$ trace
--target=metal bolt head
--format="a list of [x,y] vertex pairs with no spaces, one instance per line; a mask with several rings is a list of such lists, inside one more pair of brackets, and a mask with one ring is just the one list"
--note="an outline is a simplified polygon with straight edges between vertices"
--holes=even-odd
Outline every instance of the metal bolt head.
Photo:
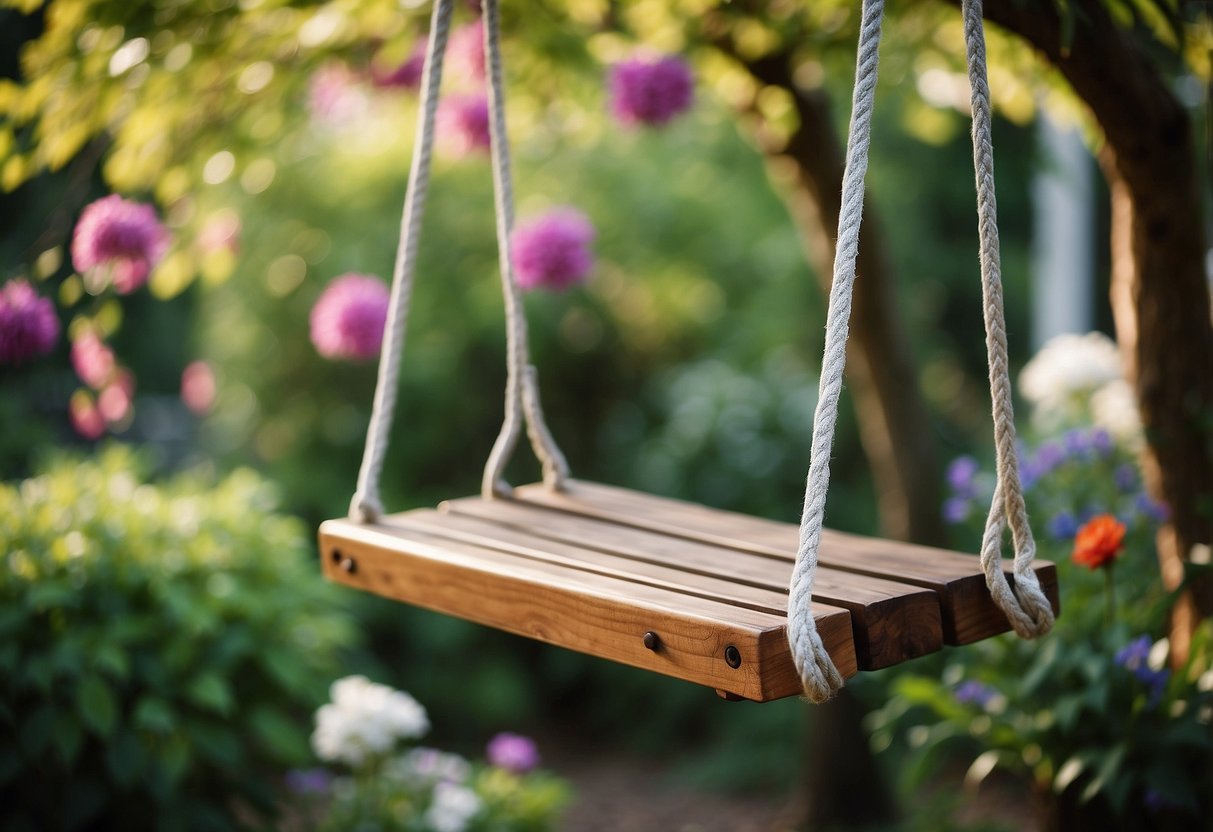
[[355,574],[357,571],[357,564],[355,560],[349,557],[347,557],[340,561],[340,568],[348,574]]
[[661,643],[660,638],[654,631],[649,631],[644,634],[642,641],[645,647],[651,651],[655,651],[659,649]]
[[728,645],[725,650],[724,655],[726,663],[732,668],[737,668],[741,665],[742,659],[739,650],[733,645]]

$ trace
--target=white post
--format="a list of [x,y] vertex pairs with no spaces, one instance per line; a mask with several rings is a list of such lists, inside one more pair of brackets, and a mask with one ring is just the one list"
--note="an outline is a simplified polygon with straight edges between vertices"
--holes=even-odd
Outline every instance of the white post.
[[1059,125],[1042,112],[1038,120],[1038,145],[1041,161],[1032,183],[1034,218],[1032,253],[1032,319],[1031,338],[1035,350],[1058,333],[1085,333],[1094,327],[1092,308],[1093,278],[1093,162],[1077,130]]

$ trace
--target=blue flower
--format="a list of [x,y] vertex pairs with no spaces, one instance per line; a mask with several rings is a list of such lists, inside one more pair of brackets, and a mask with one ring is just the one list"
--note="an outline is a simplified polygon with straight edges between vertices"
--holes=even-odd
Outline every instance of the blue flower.
[[1130,671],[1133,675],[1149,692],[1149,701],[1152,706],[1159,701],[1170,678],[1170,671],[1166,669],[1155,670],[1149,666],[1148,659],[1152,646],[1151,638],[1146,634],[1134,640],[1116,653],[1115,658],[1116,663]]
[[1092,448],[1092,443],[1091,438],[1085,430],[1079,429],[1075,429],[1066,432],[1063,437],[1062,442],[1065,453],[1070,458],[1085,456]]
[[1124,494],[1132,491],[1138,487],[1138,475],[1136,467],[1132,464],[1128,463],[1120,464],[1114,471],[1113,476],[1114,483],[1117,489]]
[[325,768],[311,768],[309,769],[297,769],[288,771],[285,777],[285,782],[288,790],[298,795],[317,794],[327,793],[333,779],[332,775]]
[[1135,508],[1140,514],[1149,520],[1158,523],[1164,522],[1169,519],[1170,515],[1169,507],[1165,504],[1154,500],[1145,493],[1140,493],[1135,500]]
[[1042,477],[1050,473],[1066,461],[1066,454],[1061,445],[1055,442],[1045,442],[1037,448],[1031,460],[1036,469],[1037,477]]
[[1077,532],[1079,527],[1078,521],[1072,513],[1063,510],[1051,517],[1047,524],[1047,530],[1052,537],[1057,540],[1071,540]]
[[944,501],[942,512],[943,517],[948,524],[958,524],[965,521],[969,517],[971,506],[969,501],[960,497],[952,497]]
[[1113,452],[1115,444],[1110,432],[1103,428],[1095,428],[1090,435],[1090,442],[1093,449],[1102,456],[1107,456]]
[[998,695],[997,690],[979,681],[973,680],[966,680],[955,687],[954,696],[959,703],[973,705],[984,708]]
[[1142,635],[1117,652],[1114,658],[1117,664],[1127,669],[1134,671],[1141,666],[1145,666],[1152,646],[1152,639],[1147,635]]

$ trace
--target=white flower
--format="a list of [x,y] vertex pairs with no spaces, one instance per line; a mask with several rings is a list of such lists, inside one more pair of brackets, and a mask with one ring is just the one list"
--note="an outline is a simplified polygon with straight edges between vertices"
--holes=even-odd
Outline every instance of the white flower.
[[1086,396],[1110,382],[1124,378],[1120,357],[1115,342],[1097,331],[1083,335],[1065,334],[1057,336],[1048,341],[1023,369],[1019,377],[1019,384],[1022,394],[1034,405],[1034,415],[1046,421],[1057,416],[1074,415],[1075,404],[1080,411]]
[[444,752],[433,748],[419,747],[410,750],[404,754],[391,760],[383,769],[383,775],[390,779],[421,784],[431,786],[439,782],[458,783],[466,782],[471,773],[471,764],[458,754]]
[[369,756],[379,755],[390,751],[399,739],[412,739],[424,735],[430,727],[425,710],[413,697],[384,685],[371,682],[363,676],[352,676],[336,681],[331,688],[332,703],[323,706],[316,712],[316,728],[312,738],[313,749],[321,759],[331,762],[342,762],[356,767]]
[[1126,446],[1131,448],[1140,444],[1142,437],[1142,426],[1134,392],[1131,385],[1122,378],[1104,385],[1092,394],[1089,402],[1092,420],[1096,425],[1105,429],[1116,439]]
[[478,796],[471,789],[450,783],[442,782],[436,785],[433,794],[433,800],[424,817],[426,824],[435,832],[462,832],[471,820],[480,810],[482,805]]

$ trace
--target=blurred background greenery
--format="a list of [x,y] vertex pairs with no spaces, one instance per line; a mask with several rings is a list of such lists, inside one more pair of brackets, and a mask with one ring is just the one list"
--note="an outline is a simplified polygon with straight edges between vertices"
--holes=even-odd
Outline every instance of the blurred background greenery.
[[[29,275],[60,301],[65,325],[82,316],[99,325],[139,381],[134,416],[113,438],[136,446],[156,477],[189,468],[217,477],[247,466],[273,484],[281,511],[314,525],[344,513],[353,489],[374,385],[374,366],[325,362],[308,340],[308,312],[329,279],[348,271],[390,275],[415,119],[415,95],[354,79],[343,89],[349,116],[332,121],[309,109],[309,78],[334,60],[361,72],[377,54],[402,58],[423,33],[425,11],[388,2],[132,4],[59,0],[1,11],[0,58],[0,91],[2,176],[0,278]],[[539,3],[532,18],[507,8],[507,61],[519,215],[573,204],[597,227],[595,272],[584,288],[527,297],[534,362],[540,369],[547,415],[575,475],[783,519],[796,518],[803,491],[825,306],[788,203],[789,177],[764,156],[761,134],[795,129],[787,102],[749,81],[705,33],[683,31],[695,4],[636,2],[618,11],[650,47],[689,52],[700,80],[694,111],[663,131],[623,131],[610,122],[603,94],[602,67],[634,47],[624,36],[593,24],[598,3]],[[437,736],[461,749],[502,727],[572,726],[584,736],[671,758],[676,776],[712,786],[785,793],[802,775],[806,709],[795,700],[755,708],[719,702],[706,691],[376,599],[318,591],[305,548],[231,540],[284,565],[268,594],[316,593],[317,616],[342,611],[359,633],[332,639],[343,666],[408,690],[430,709]],[[897,268],[894,296],[941,456],[990,455],[967,113],[921,95],[929,71],[957,79],[958,21],[949,6],[920,4],[895,10],[878,100],[869,188]],[[398,412],[383,480],[385,504],[399,510],[473,492],[501,418],[504,338],[488,158],[438,159],[428,204]],[[1040,104],[1089,131],[1085,118],[1020,44],[992,33],[993,84],[1003,111],[995,132],[1008,327],[1015,369],[1028,360],[1031,179],[1041,166],[1032,123]],[[72,222],[84,205],[112,189],[156,200],[177,240],[145,292],[120,298],[82,296],[66,250]],[[65,405],[76,385],[64,344],[48,361],[0,372],[0,477],[14,482],[43,469],[53,448],[95,452],[70,426]],[[738,44],[787,38],[792,17],[810,19],[798,72],[835,102],[848,101],[856,8],[832,2],[741,17]],[[831,527],[871,534],[878,528],[875,490],[845,393],[828,512]],[[215,371],[218,397],[203,418],[179,401],[181,370],[199,358]],[[209,222],[239,220],[236,246],[206,251],[197,242]],[[299,679],[299,737],[328,679]],[[853,682],[860,699],[879,704],[897,683],[886,674]],[[537,476],[522,452],[510,471],[517,483]],[[116,68],[117,55],[141,38],[142,58]],[[27,84],[53,71],[68,79],[53,90]],[[882,743],[894,746],[896,714],[884,712]],[[1098,210],[1094,251],[1106,248],[1106,220]],[[840,136],[848,113],[840,103],[832,112]],[[973,549],[972,529],[952,542]],[[944,472],[923,470],[922,480],[938,483]],[[1097,325],[1111,318],[1100,300]],[[1106,278],[1089,289],[1103,298]]]

